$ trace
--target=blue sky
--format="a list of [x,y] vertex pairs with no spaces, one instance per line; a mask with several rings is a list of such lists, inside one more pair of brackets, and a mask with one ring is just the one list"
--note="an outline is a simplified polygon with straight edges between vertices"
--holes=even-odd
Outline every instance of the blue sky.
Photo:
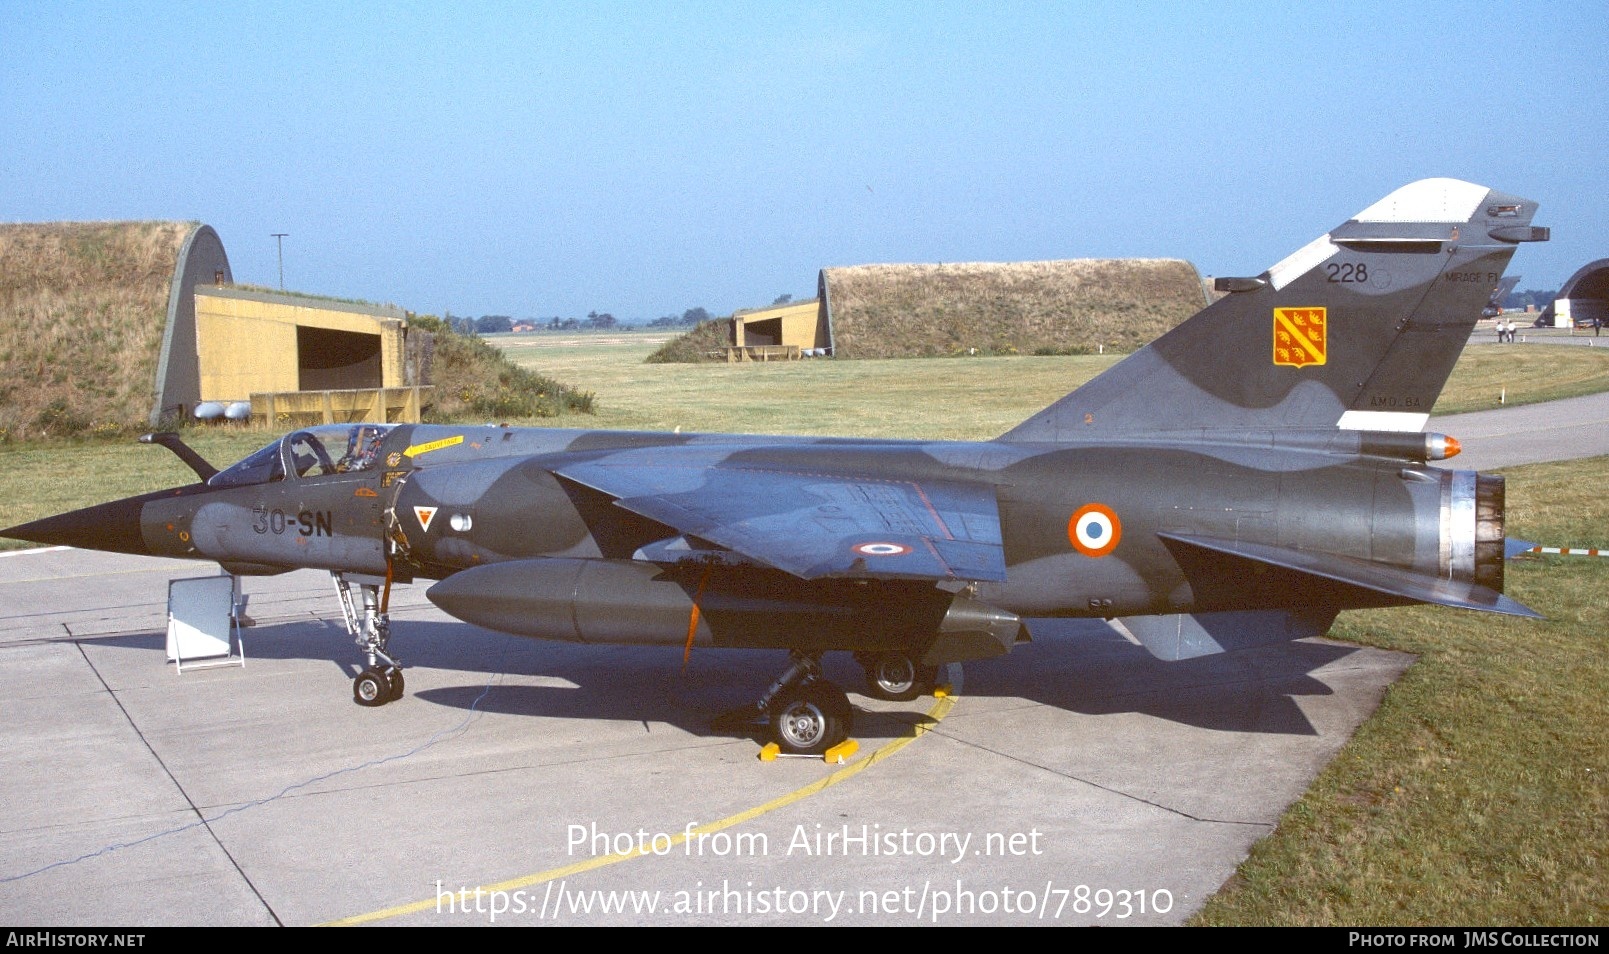
[[238,281],[277,283],[274,232],[284,232],[287,287],[390,302],[428,313],[582,316],[595,308],[635,322],[699,305],[719,313],[812,294],[819,267],[876,262],[998,261],[1117,256],[1185,257],[1207,274],[1255,274],[1403,183],[1430,176],[1458,177],[1538,200],[1554,241],[1521,248],[1511,268],[1527,287],[1556,287],[1584,263],[1609,254],[1609,3],[831,3],[197,4],[0,1],[0,220],[200,219],[219,230]]

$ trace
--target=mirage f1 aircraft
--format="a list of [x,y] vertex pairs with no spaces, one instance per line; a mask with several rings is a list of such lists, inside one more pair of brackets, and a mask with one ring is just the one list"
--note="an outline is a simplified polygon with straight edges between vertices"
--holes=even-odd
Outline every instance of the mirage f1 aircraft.
[[853,710],[843,690],[821,676],[822,654],[847,650],[863,665],[873,695],[906,700],[930,688],[939,665],[1002,655],[1028,636],[1023,617],[1102,617],[1165,661],[1325,633],[1340,610],[1420,603],[1535,617],[1504,594],[1504,486],[1502,478],[1429,466],[1459,452],[1456,439],[1420,430],[1517,244],[1547,239],[1547,229],[1530,226],[1536,203],[1461,181],[1431,178],[1399,189],[1255,277],[1218,280],[1225,297],[994,441],[968,443],[365,424],[300,429],[219,473],[170,435],[152,435],[187,459],[200,481],[9,528],[4,535],[50,544],[214,561],[235,575],[317,568],[334,573],[349,628],[369,661],[353,685],[357,702],[376,706],[402,695],[402,672],[388,651],[387,599],[392,581],[437,580],[426,595],[453,617],[510,634],[587,643],[790,649],[792,664],[756,704],[783,751],[817,754],[847,737]]

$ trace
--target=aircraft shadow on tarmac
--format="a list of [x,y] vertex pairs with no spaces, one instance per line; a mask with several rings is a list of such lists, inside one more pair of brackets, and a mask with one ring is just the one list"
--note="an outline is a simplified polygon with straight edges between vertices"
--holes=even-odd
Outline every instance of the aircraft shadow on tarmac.
[[[457,622],[409,621],[397,625],[394,644],[405,665],[474,675],[459,686],[426,688],[411,684],[407,696],[445,707],[546,718],[610,720],[669,724],[695,735],[748,735],[719,717],[747,707],[787,664],[785,651],[694,649],[684,672],[680,648],[589,646],[508,636]],[[1331,695],[1334,690],[1311,673],[1358,651],[1336,643],[1298,641],[1175,662],[1161,662],[1097,620],[1033,620],[1034,640],[999,658],[964,663],[962,697],[1022,700],[1084,715],[1139,714],[1212,730],[1315,736],[1318,732],[1294,700],[1300,696]],[[247,629],[247,657],[258,660],[330,660],[349,679],[359,671],[356,652],[338,623],[301,621]],[[931,696],[900,704],[856,698],[859,726],[883,735],[908,735],[925,719]],[[865,690],[861,670],[846,653],[829,653],[822,662],[826,676],[854,694]],[[161,633],[88,639],[95,644],[161,653]],[[535,685],[515,679],[484,690],[496,673],[550,682]],[[332,691],[348,692],[348,685],[331,681]]]

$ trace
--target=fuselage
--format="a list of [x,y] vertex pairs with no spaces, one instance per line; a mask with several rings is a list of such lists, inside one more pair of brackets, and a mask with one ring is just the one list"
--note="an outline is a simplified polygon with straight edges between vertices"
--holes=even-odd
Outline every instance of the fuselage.
[[[1314,593],[1281,591],[1276,580],[1262,587],[1203,587],[1166,533],[1330,555],[1381,564],[1447,579],[1475,578],[1474,518],[1458,516],[1474,507],[1474,478],[1406,459],[1423,453],[1368,453],[1368,434],[1234,434],[1212,438],[1054,445],[938,442],[403,425],[389,429],[366,469],[183,488],[142,501],[139,532],[148,553],[209,559],[245,573],[308,567],[364,573],[439,580],[473,567],[541,559],[623,561],[680,531],[618,506],[609,496],[556,475],[569,466],[630,455],[632,467],[680,469],[693,481],[712,469],[847,477],[891,484],[954,483],[988,487],[995,497],[1006,579],[952,581],[986,604],[1023,616],[1122,616],[1310,604]],[[736,561],[717,568],[720,575],[765,586],[765,567]]]

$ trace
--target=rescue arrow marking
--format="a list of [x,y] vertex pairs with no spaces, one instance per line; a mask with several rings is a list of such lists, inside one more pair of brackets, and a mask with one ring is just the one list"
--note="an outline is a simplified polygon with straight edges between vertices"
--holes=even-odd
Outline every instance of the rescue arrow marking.
[[417,445],[412,445],[404,450],[403,454],[409,457],[417,457],[426,453],[463,443],[464,438],[463,434]]

